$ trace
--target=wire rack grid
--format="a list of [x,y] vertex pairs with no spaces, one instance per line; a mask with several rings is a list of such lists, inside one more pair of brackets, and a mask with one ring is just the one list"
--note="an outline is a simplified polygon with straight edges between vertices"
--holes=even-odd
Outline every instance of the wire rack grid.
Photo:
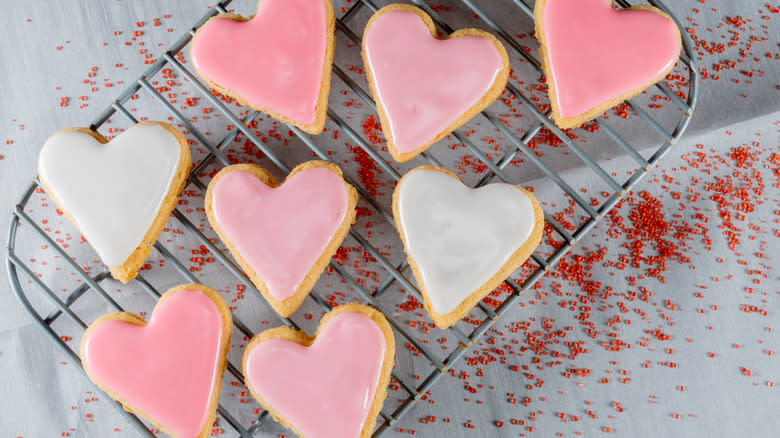
[[[392,428],[468,350],[525,291],[535,284],[587,232],[666,155],[685,130],[693,113],[697,98],[697,71],[690,42],[684,35],[682,54],[677,68],[687,71],[687,95],[679,96],[662,82],[654,86],[675,106],[677,122],[670,131],[633,101],[626,102],[629,109],[661,139],[660,144],[648,159],[599,117],[595,123],[637,166],[622,183],[609,174],[549,118],[549,108],[542,109],[511,80],[505,92],[531,114],[532,123],[520,137],[489,108],[481,114],[511,145],[510,150],[494,162],[461,130],[451,134],[489,170],[473,186],[481,186],[494,179],[515,184],[505,169],[518,156],[523,156],[565,193],[564,197],[574,203],[586,213],[584,221],[572,231],[545,211],[546,232],[560,243],[547,252],[537,251],[527,263],[521,279],[503,282],[508,291],[498,303],[478,305],[485,317],[470,333],[456,325],[446,331],[458,342],[446,357],[440,358],[415,335],[409,332],[378,299],[395,283],[420,298],[405,261],[394,264],[362,234],[353,227],[349,235],[371,255],[388,275],[370,291],[342,266],[334,261],[329,266],[361,300],[376,307],[386,315],[398,338],[409,344],[429,362],[433,370],[416,384],[394,370],[392,378],[394,392],[400,401],[395,408],[382,410],[374,436],[381,436]],[[260,114],[250,110],[242,120],[193,73],[178,56],[190,42],[198,27],[215,14],[226,13],[230,0],[225,0],[211,8],[195,25],[168,49],[164,56],[153,64],[92,122],[90,129],[97,131],[112,115],[119,114],[133,124],[138,121],[125,104],[139,92],[147,92],[209,152],[194,168],[188,180],[189,186],[204,193],[207,184],[198,177],[208,166],[226,166],[231,164],[224,149],[242,134],[282,172],[287,173],[292,168],[248,127]],[[89,324],[73,305],[91,290],[114,311],[124,311],[102,283],[111,278],[106,268],[95,275],[84,270],[57,240],[30,216],[28,204],[33,194],[42,186],[35,179],[22,195],[13,213],[8,235],[7,262],[10,282],[23,307],[60,350],[83,372],[77,349],[64,341],[52,324],[63,316],[83,331]],[[215,144],[157,90],[149,80],[166,67],[172,67],[191,83],[236,128]],[[543,128],[550,131],[610,189],[608,198],[597,207],[587,201],[528,146]],[[16,250],[18,233],[21,225],[28,227],[75,272],[77,283],[62,299],[45,280],[40,278]],[[519,40],[482,10],[475,0],[462,0],[462,5],[481,19],[487,29],[498,35],[511,48],[510,57],[542,74],[540,62]],[[241,270],[177,207],[172,217],[262,303],[264,299]],[[395,166],[344,120],[332,104],[328,110],[329,120],[397,182],[402,176]],[[337,31],[358,51],[361,37],[348,25],[359,12],[372,13],[380,8],[372,0],[357,0],[336,20]],[[241,437],[251,437],[263,428],[266,411],[243,422],[223,402],[221,397],[217,415]],[[159,240],[153,246],[187,282],[201,282],[171,250]],[[343,69],[334,63],[333,74],[374,111],[375,106],[364,85],[360,85]],[[393,223],[392,213],[345,171],[345,178],[356,188],[364,201],[389,223]],[[292,126],[287,126],[318,159],[331,160],[330,156],[311,137]],[[420,0],[412,1],[431,16],[440,30],[450,34],[453,30],[436,11]],[[149,426],[111,401],[142,436],[154,436]],[[161,293],[142,271],[134,282],[156,300]],[[46,299],[54,309],[42,314],[30,300],[33,292]],[[520,12],[533,20],[533,7],[520,0],[507,0]],[[330,311],[328,299],[313,289],[310,297],[322,311]],[[234,313],[234,325],[247,339],[255,333]],[[240,383],[244,378],[234,361],[229,361],[227,372]],[[429,152],[422,153],[422,159],[436,165],[443,164]],[[649,0],[650,4],[674,16],[659,0]],[[294,320],[280,317],[281,324],[300,329]],[[631,6],[626,0],[615,0],[621,9]]]

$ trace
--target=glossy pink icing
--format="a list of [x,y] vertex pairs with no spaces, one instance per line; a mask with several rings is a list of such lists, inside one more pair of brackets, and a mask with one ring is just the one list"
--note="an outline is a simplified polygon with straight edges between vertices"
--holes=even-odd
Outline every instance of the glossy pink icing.
[[679,38],[675,23],[670,19],[653,12],[644,10],[631,10],[619,12],[611,8],[609,0],[547,0],[543,13],[546,50],[549,61],[548,73],[557,91],[557,106],[562,117],[575,117],[605,102],[648,84],[673,65],[679,55]]
[[256,15],[250,21],[242,22],[227,18],[217,18],[210,21],[200,30],[192,44],[191,53],[192,60],[198,72],[209,80],[255,106],[280,114],[292,120],[305,124],[314,123],[316,116],[315,109],[320,93],[327,40],[326,12],[323,0],[262,0]]
[[157,306],[149,323],[143,327],[117,320],[106,320],[90,329],[84,342],[83,365],[95,379],[132,405],[181,438],[198,436],[208,417],[212,394],[215,387],[221,348],[223,322],[219,311],[211,299],[198,290],[183,290],[168,297]]
[[254,391],[294,426],[300,432],[308,438],[358,438],[376,393],[386,347],[383,332],[369,317],[357,312],[345,312],[330,319],[311,346],[305,347],[291,341],[276,338],[260,343],[249,354],[244,373]]
[[395,148],[402,153],[411,152],[425,145],[459,118],[489,90],[503,67],[502,58],[492,41],[484,37],[468,36],[445,40],[439,40],[431,36],[429,29],[417,14],[406,11],[388,11],[377,17],[366,31],[364,38],[364,49],[372,76],[378,102],[385,110]]
[[262,280],[271,295],[280,300],[290,297],[296,291],[343,221],[347,212],[348,196],[344,183],[339,175],[324,167],[315,167],[298,172],[277,188],[271,188],[249,173],[239,170],[227,173],[218,180],[212,192],[212,206],[214,215],[219,226],[246,262]]

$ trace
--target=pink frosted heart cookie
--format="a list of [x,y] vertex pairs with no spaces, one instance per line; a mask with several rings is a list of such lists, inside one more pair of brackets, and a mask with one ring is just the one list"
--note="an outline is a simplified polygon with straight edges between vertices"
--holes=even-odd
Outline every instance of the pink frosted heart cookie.
[[284,327],[267,330],[255,336],[246,347],[242,362],[242,366],[247,386],[258,401],[274,418],[303,438],[369,438],[385,398],[392,368],[395,347],[392,331],[384,316],[373,308],[357,304],[347,304],[338,307],[324,316],[314,338],[310,338],[305,333]]
[[280,315],[287,317],[295,311],[309,292],[345,237],[356,216],[357,191],[343,180],[341,171],[335,164],[319,161],[311,161],[297,166],[281,185],[265,170],[253,164],[239,164],[222,169],[210,182],[205,199],[208,218],[212,226],[238,262],[269,303]]
[[125,283],[136,276],[176,204],[176,199],[186,182],[190,169],[190,151],[185,138],[173,126],[160,122],[143,122],[132,126],[110,141],[96,132],[83,128],[72,128],[59,131],[48,138],[40,153],[38,164],[38,174],[43,187],[57,205],[80,231],[110,270],[113,277]]
[[161,296],[148,323],[132,313],[113,313],[102,316],[90,325],[81,340],[81,356],[83,366],[92,381],[127,410],[143,417],[170,435],[181,438],[208,437],[211,432],[231,337],[232,319],[228,306],[215,290],[199,284],[187,284],[173,288]]
[[383,131],[387,139],[388,149],[395,160],[401,162],[408,161],[485,109],[498,97],[506,85],[510,68],[506,52],[502,44],[491,34],[477,29],[461,29],[443,39],[437,38],[434,24],[430,17],[419,8],[401,4],[394,4],[382,8],[371,17],[364,32],[362,53],[368,80],[377,108]]
[[548,84],[553,117],[559,127],[565,129],[576,127],[599,116],[608,109],[640,93],[646,88],[662,79],[674,66],[679,56],[681,41],[680,32],[672,18],[657,8],[641,5],[618,11],[611,7],[611,0],[537,0],[535,7],[536,35],[541,44],[540,50]]
[[226,14],[211,18],[198,30],[192,42],[190,54],[197,73],[222,94],[234,97],[243,103],[312,134],[319,134],[324,128],[330,84],[330,76],[333,59],[335,18],[331,0],[260,0],[256,15],[249,19],[233,14]]

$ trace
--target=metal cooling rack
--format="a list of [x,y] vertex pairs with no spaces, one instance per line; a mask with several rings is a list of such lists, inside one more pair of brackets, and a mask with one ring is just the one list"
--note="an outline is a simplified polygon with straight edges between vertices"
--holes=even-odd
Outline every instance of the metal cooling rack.
[[[486,316],[469,334],[456,325],[446,331],[459,342],[442,360],[398,322],[378,298],[395,282],[420,298],[405,261],[395,266],[354,227],[349,233],[388,274],[373,290],[367,290],[337,262],[329,265],[362,300],[384,312],[394,329],[396,338],[413,346],[435,369],[416,383],[394,372],[392,396],[398,396],[402,401],[391,411],[385,403],[373,436],[381,436],[402,419],[444,373],[450,369],[507,309],[518,301],[520,293],[530,288],[586,233],[664,157],[686,129],[697,101],[697,71],[690,42],[683,31],[683,53],[677,66],[687,87],[687,96],[681,98],[661,82],[654,87],[670,100],[676,126],[669,132],[636,102],[627,101],[628,108],[660,138],[660,145],[648,159],[600,118],[594,122],[636,165],[637,169],[622,181],[617,181],[552,122],[548,110],[543,111],[510,80],[505,93],[521,104],[531,122],[522,136],[516,134],[490,108],[481,115],[511,143],[511,150],[494,162],[476,147],[462,129],[451,134],[489,170],[475,186],[483,185],[494,179],[515,184],[504,170],[512,160],[523,156],[565,193],[564,198],[574,202],[586,213],[584,222],[572,231],[546,213],[547,232],[560,243],[547,252],[537,251],[527,263],[522,279],[503,283],[512,291],[491,306],[482,301],[478,307]],[[230,164],[223,150],[240,135],[244,136],[284,173],[294,167],[286,164],[247,125],[260,114],[252,111],[241,121],[177,56],[189,43],[197,28],[214,15],[225,12],[230,0],[225,0],[212,8],[157,61],[92,122],[90,128],[96,131],[112,116],[117,113],[133,123],[138,121],[124,105],[139,92],[147,92],[209,152],[190,174],[188,185],[204,193],[208,182],[197,177],[209,165],[225,166]],[[62,339],[52,324],[63,316],[83,330],[89,325],[73,305],[91,290],[116,312],[124,310],[101,285],[110,275],[106,268],[94,276],[81,268],[67,251],[29,215],[31,197],[41,186],[35,179],[21,197],[13,213],[8,236],[7,262],[10,282],[23,307],[66,356],[83,372],[78,352]],[[165,68],[172,68],[194,85],[203,97],[237,128],[215,145],[153,86],[149,79]],[[587,201],[528,146],[543,127],[548,130],[610,189],[607,200],[597,206]],[[37,234],[42,242],[74,271],[74,286],[63,300],[16,251],[17,235],[21,223]],[[482,11],[477,1],[462,0],[463,5],[483,21],[482,27],[498,35],[508,46],[511,59],[542,74],[539,60],[516,38]],[[265,303],[261,295],[234,262],[214,245],[178,207],[173,213],[174,220],[197,241],[261,302]],[[328,110],[328,118],[396,182],[403,175],[370,145],[370,141],[350,127],[334,104]],[[336,21],[338,40],[349,40],[351,50],[360,50],[360,31],[356,32],[348,26],[358,12],[372,13],[380,8],[370,0],[358,0]],[[243,423],[225,406],[223,390],[217,417],[243,437],[250,437],[263,428],[266,411]],[[154,247],[181,276],[181,282],[199,282],[198,278],[159,240]],[[333,65],[333,74],[375,111],[375,106],[364,86],[359,85],[341,66]],[[375,211],[392,225],[392,214],[345,172],[345,177]],[[321,160],[332,160],[311,137],[292,126],[287,127]],[[155,436],[146,424],[111,401],[142,436]],[[440,30],[450,34],[453,30],[437,13],[420,0],[412,0],[431,16]],[[141,271],[134,283],[156,300],[160,292]],[[522,13],[533,19],[533,7],[520,0],[511,0],[516,9],[507,14]],[[55,310],[47,314],[40,313],[30,301],[33,293],[37,302],[43,296]],[[328,301],[314,289],[309,296],[324,312],[330,310]],[[234,314],[235,328],[248,338],[255,334]],[[239,382],[243,382],[241,371],[231,360],[226,371]],[[651,4],[673,16],[667,7],[658,0],[648,0]],[[428,152],[422,154],[422,159],[437,165],[442,164]],[[279,318],[284,325],[299,328],[293,319]],[[615,0],[618,6],[626,8],[631,5],[623,0]],[[411,353],[405,349],[398,349],[397,356]],[[20,274],[28,279],[25,287],[20,279]]]

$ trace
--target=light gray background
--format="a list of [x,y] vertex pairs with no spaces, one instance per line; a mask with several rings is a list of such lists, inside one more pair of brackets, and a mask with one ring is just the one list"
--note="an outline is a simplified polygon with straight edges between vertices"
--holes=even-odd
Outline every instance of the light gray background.
[[[435,403],[422,402],[394,429],[397,436],[424,436],[581,436],[605,435],[605,427],[618,436],[775,436],[779,427],[780,394],[767,382],[778,382],[778,359],[765,350],[777,350],[778,276],[773,267],[777,255],[778,183],[768,156],[778,152],[778,78],[778,14],[767,11],[763,1],[668,1],[682,21],[692,16],[697,36],[714,44],[727,43],[731,28],[723,18],[738,16],[751,20],[740,34],[740,44],[699,60],[701,66],[722,79],[702,81],[699,109],[686,137],[637,190],[647,190],[664,201],[664,213],[689,218],[695,210],[678,211],[679,203],[664,188],[664,175],[671,175],[683,185],[699,172],[681,167],[682,156],[699,151],[726,153],[733,147],[760,141],[766,200],[747,220],[761,227],[755,239],[743,238],[740,257],[728,249],[720,231],[713,225],[711,247],[699,238],[686,242],[695,272],[686,265],[668,266],[665,285],[649,278],[632,287],[624,283],[631,270],[614,272],[595,263],[590,280],[613,286],[616,292],[636,291],[643,285],[654,292],[651,302],[636,304],[672,336],[669,342],[612,353],[595,340],[585,345],[590,351],[571,365],[594,371],[587,379],[561,378],[562,367],[531,371],[545,381],[543,388],[526,391],[527,378],[496,363],[479,367],[484,375],[477,378],[475,367],[455,367],[471,374],[468,385],[482,385],[475,395],[466,390],[462,379],[446,377],[430,393]],[[0,47],[0,190],[0,229],[4,235],[15,200],[34,174],[38,151],[45,138],[57,129],[88,124],[130,81],[146,68],[141,48],[157,56],[204,12],[211,0],[157,1],[70,0],[15,2],[2,0]],[[68,364],[24,314],[5,281],[5,264],[0,271],[0,435],[25,437],[72,436],[135,436],[132,430],[84,377]],[[522,301],[528,305],[516,307],[497,324],[499,330],[514,321],[551,319],[581,331],[572,313],[560,311],[551,297],[549,307],[531,303],[535,297],[528,293]],[[749,35],[759,37],[750,50],[761,58],[715,74],[713,65],[725,59],[736,60]],[[599,226],[580,246],[592,249],[606,239],[607,226]],[[753,255],[758,252],[765,254],[762,284],[754,286]],[[665,325],[657,310],[668,299],[675,303],[673,326]],[[606,321],[615,313],[593,306],[598,329],[608,331]],[[768,310],[768,316],[748,315],[739,310],[745,302]],[[717,212],[706,198],[696,205],[717,224]],[[235,1],[234,8],[247,15],[253,12],[253,1]],[[508,393],[533,399],[529,406],[508,403]],[[507,362],[512,365],[530,365],[530,356],[518,355]],[[503,330],[496,338],[523,341],[523,336]],[[619,370],[628,370],[630,384],[618,384]],[[743,291],[748,285],[765,292],[765,296],[749,295]],[[635,342],[646,336],[643,325],[628,339]],[[740,70],[758,71],[749,86]],[[562,290],[577,293],[578,285],[560,281]],[[694,297],[700,285],[706,286],[706,300]],[[734,170],[724,165],[712,171],[725,176]],[[270,437],[286,432],[272,425],[267,430]],[[658,365],[663,361],[675,361],[676,369]],[[525,421],[525,426],[510,425],[512,417]],[[750,368],[752,376],[742,375],[741,367]],[[601,378],[610,377],[612,384],[599,384]],[[62,96],[70,99],[66,107],[60,106]],[[553,280],[547,279],[541,288],[546,291]],[[432,414],[438,421],[420,422]],[[153,26],[153,18],[161,18],[161,26]],[[746,258],[751,260],[747,267],[738,262]],[[503,421],[503,428],[494,427],[494,421]],[[624,410],[618,411],[613,404],[617,400]],[[557,414],[565,412],[566,423]]]

